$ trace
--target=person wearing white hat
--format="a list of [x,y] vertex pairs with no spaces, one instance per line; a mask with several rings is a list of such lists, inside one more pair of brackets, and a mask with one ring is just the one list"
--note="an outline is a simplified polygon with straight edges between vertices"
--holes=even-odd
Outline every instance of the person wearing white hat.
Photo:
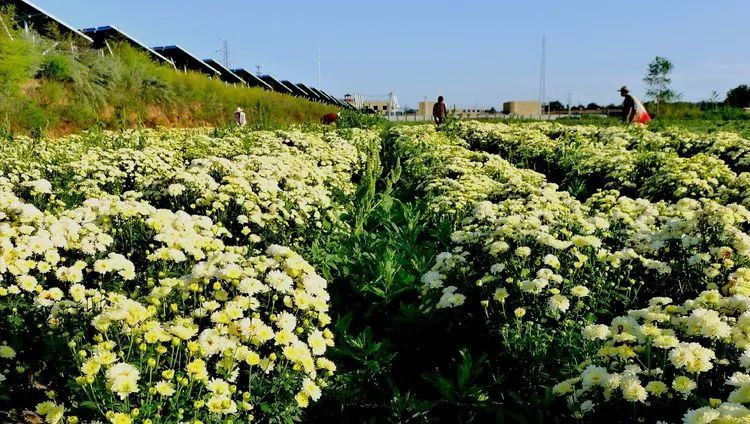
[[627,123],[637,123],[646,124],[651,120],[650,116],[641,102],[636,98],[630,94],[630,89],[626,86],[622,86],[619,90],[620,94],[624,99],[622,113],[622,120]]
[[236,124],[241,127],[244,127],[246,124],[246,116],[243,109],[241,107],[237,107],[237,108],[234,115]]

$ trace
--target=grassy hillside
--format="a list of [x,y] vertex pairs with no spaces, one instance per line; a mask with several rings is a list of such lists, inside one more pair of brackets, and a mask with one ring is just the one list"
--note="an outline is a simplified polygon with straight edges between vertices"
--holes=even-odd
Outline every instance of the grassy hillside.
[[[287,124],[315,121],[323,114],[335,110],[332,106],[320,104],[255,88],[232,86],[198,73],[180,73],[169,67],[154,63],[144,54],[124,44],[113,45],[113,55],[81,46],[72,50],[70,40],[33,39],[18,28],[10,28],[10,34],[0,30],[0,131],[7,134],[20,133],[35,135],[59,135],[74,132],[94,126],[111,129],[145,126],[183,127],[205,125],[220,125],[231,121],[234,109],[239,105],[245,109],[249,125],[266,128]],[[11,22],[5,10],[4,22]]]

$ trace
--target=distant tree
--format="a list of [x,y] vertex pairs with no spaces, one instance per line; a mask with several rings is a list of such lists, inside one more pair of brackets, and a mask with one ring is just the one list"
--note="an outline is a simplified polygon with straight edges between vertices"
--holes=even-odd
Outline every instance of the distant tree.
[[566,110],[565,106],[559,101],[555,100],[557,101],[551,101],[548,105],[548,109],[551,111],[561,111]]
[[714,110],[715,109],[720,101],[720,98],[718,92],[714,90],[709,97],[708,101]]
[[743,84],[728,91],[726,99],[726,103],[730,106],[740,108],[750,107],[750,86]]
[[592,102],[593,103],[589,103],[586,107],[587,110],[597,110],[602,108],[597,104]]
[[498,113],[497,112],[497,111],[495,107],[491,107],[493,108],[490,108],[489,113],[492,114]]
[[655,101],[657,106],[657,116],[659,112],[659,104],[663,102],[668,102],[678,100],[682,96],[670,88],[671,80],[670,75],[675,66],[665,57],[656,56],[654,60],[648,66],[648,71],[643,80],[647,85],[646,95]]

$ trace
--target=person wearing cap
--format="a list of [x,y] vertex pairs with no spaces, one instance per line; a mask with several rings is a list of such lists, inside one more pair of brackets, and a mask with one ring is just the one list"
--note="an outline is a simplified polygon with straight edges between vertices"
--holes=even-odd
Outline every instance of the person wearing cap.
[[639,123],[644,124],[648,123],[651,119],[643,104],[635,97],[630,94],[630,89],[626,86],[622,86],[619,91],[621,96],[624,98],[622,113],[622,120],[627,123]]
[[246,116],[243,109],[241,107],[237,107],[237,108],[234,114],[236,124],[240,127],[244,127],[246,124]]

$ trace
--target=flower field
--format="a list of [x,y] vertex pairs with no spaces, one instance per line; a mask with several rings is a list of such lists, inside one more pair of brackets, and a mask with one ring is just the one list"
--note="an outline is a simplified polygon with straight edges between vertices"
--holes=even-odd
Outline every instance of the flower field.
[[510,124],[467,122],[441,132],[426,124],[364,129],[258,131],[193,129],[90,133],[53,140],[16,139],[0,146],[0,405],[5,421],[61,423],[418,422],[684,422],[688,423],[749,422],[750,394],[750,141],[737,134],[539,123]]
[[[471,123],[458,128],[459,141],[426,132],[401,136],[406,144],[421,138],[433,138],[428,144],[446,146],[447,167],[426,173],[425,186],[432,193],[433,212],[448,217],[468,206],[470,210],[453,231],[449,248],[437,256],[431,270],[421,277],[427,308],[460,310],[468,302],[478,302],[485,311],[488,325],[497,329],[504,350],[517,357],[528,357],[552,367],[570,367],[572,376],[557,383],[552,391],[566,400],[573,417],[584,419],[602,409],[607,414],[674,419],[663,411],[683,410],[685,422],[745,422],[750,416],[748,390],[748,293],[748,211],[744,206],[745,181],[744,160],[746,139],[720,133],[710,140],[677,132],[654,134],[641,129],[567,127],[551,124],[512,125]],[[519,168],[501,158],[542,171],[561,185],[548,183],[545,176]],[[622,196],[619,190],[639,197]]]
[[[377,148],[372,135],[355,131],[344,137],[296,132],[253,133],[243,138],[211,135],[207,130],[144,132],[125,135],[75,136],[44,143],[23,139],[3,147],[0,203],[2,222],[1,289],[2,329],[3,409],[16,408],[50,423],[96,417],[116,423],[141,422],[213,422],[228,415],[239,421],[298,414],[298,410],[317,400],[336,366],[325,354],[333,344],[327,283],[303,257],[281,244],[299,244],[309,231],[346,232],[346,225],[338,216],[352,207],[353,177],[362,170],[368,149]],[[36,398],[39,403],[18,404]]]

